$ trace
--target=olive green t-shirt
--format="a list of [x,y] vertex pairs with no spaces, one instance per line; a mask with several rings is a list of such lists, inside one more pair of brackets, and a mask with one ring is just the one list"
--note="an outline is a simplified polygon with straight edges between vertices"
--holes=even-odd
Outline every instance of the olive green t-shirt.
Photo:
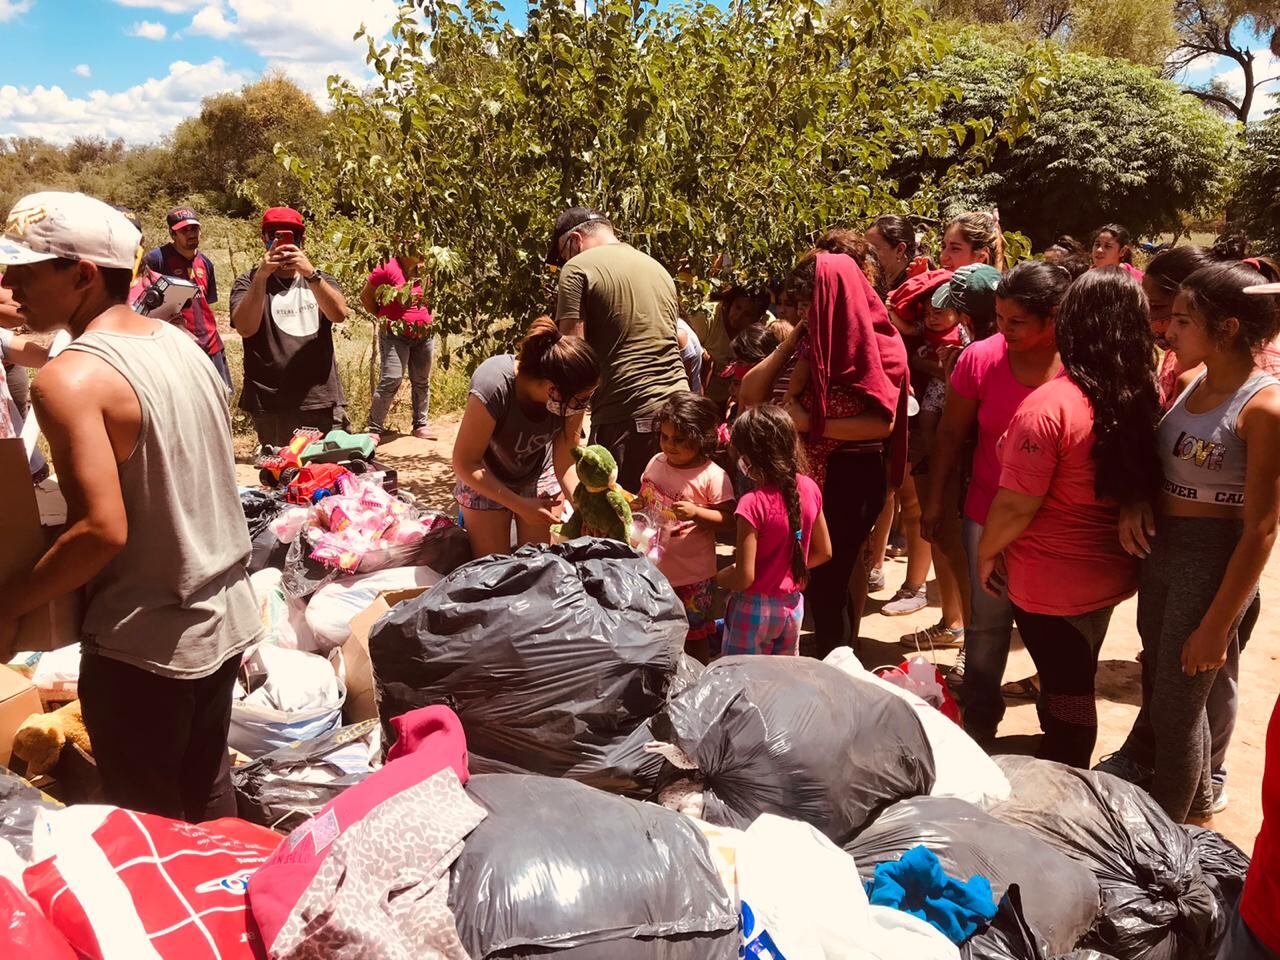
[[651,416],[670,394],[689,388],[676,337],[677,301],[675,286],[667,271],[654,259],[622,242],[588,249],[574,257],[563,267],[558,286],[557,321],[581,319],[586,339],[602,360],[602,377],[592,401],[592,425],[606,425]]

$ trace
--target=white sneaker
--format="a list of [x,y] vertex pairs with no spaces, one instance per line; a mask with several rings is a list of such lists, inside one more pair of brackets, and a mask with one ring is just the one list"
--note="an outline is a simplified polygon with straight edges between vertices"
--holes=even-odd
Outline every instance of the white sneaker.
[[925,586],[914,589],[904,585],[880,610],[881,614],[888,616],[902,616],[916,612],[927,606],[927,591]]
[[876,593],[885,589],[886,583],[885,575],[883,569],[879,568],[872,568],[868,574],[868,593]]

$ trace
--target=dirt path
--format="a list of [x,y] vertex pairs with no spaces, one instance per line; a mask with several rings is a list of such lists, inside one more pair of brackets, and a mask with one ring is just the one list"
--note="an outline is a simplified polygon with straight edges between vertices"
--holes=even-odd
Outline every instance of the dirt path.
[[[1263,613],[1242,663],[1239,718],[1228,757],[1230,805],[1217,819],[1215,827],[1250,852],[1261,822],[1260,793],[1266,729],[1279,687],[1276,662],[1280,655],[1280,626],[1267,615],[1268,603],[1280,603],[1280,553],[1274,555],[1262,580]],[[1099,741],[1095,758],[1113,752],[1122,743],[1131,726],[1141,700],[1139,665],[1135,658],[1140,648],[1136,625],[1136,600],[1130,600],[1116,610],[1102,651],[1098,677]],[[402,486],[430,505],[451,512],[457,509],[452,499],[453,479],[450,458],[457,427],[456,419],[433,422],[441,439],[431,442],[402,436],[379,447],[379,459],[397,469]],[[888,618],[878,613],[879,607],[893,595],[905,576],[905,562],[886,563],[887,588],[871,598],[861,632],[864,639],[863,659],[870,665],[900,662],[904,651],[896,644],[900,635],[937,621],[936,604],[912,616]],[[1034,703],[1010,701],[998,742],[998,752],[1025,753],[1034,751],[1039,731]],[[1016,641],[1005,679],[1022,678],[1035,672],[1029,656]],[[247,466],[241,468],[241,483],[256,483],[255,472]],[[953,663],[955,651],[938,652],[938,663]]]

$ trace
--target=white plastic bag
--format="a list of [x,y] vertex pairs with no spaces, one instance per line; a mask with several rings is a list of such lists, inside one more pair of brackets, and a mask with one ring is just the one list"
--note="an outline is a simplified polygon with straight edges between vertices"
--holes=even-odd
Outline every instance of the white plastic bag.
[[265,670],[268,678],[256,689],[246,694],[238,683],[233,703],[228,742],[231,747],[253,759],[294,742],[313,739],[338,727],[342,720],[342,706],[345,700],[345,686],[331,662],[318,655],[261,644],[245,657],[250,669]]
[[740,899],[744,957],[759,960],[959,960],[959,950],[930,925],[905,914],[870,906],[854,859],[809,824],[765,814],[735,838],[726,833],[708,842],[723,857],[723,848],[735,839],[736,880]]
[[305,619],[306,605],[303,601],[288,596],[284,588],[282,571],[271,566],[251,574],[250,581],[259,605],[259,611],[265,633],[262,641],[273,646],[317,652],[316,640]]
[[935,782],[930,796],[957,798],[987,808],[1010,797],[1011,789],[1008,779],[998,766],[964,730],[918,696],[867,671],[849,647],[838,647],[824,661],[857,679],[881,686],[913,705],[932,749],[935,768]]
[[327,584],[314,593],[306,607],[305,616],[306,622],[315,639],[317,652],[325,653],[344,644],[350,636],[350,626],[353,619],[369,607],[381,592],[432,586],[441,579],[441,575],[429,566],[387,568],[373,573],[347,577]]
[[31,679],[43,697],[51,697],[58,700],[75,699],[77,695],[81,653],[80,644],[76,643],[68,646],[46,652],[41,655],[33,670]]

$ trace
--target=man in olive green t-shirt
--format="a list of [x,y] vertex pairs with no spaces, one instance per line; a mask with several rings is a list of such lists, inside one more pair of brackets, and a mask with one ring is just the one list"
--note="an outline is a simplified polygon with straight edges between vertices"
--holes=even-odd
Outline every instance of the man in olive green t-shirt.
[[617,239],[608,218],[596,211],[576,206],[559,215],[548,255],[549,262],[563,265],[559,282],[556,319],[563,334],[583,336],[602,360],[601,382],[592,399],[591,442],[607,446],[619,464],[618,482],[625,490],[637,491],[644,468],[659,449],[659,433],[653,418],[668,397],[689,387],[675,331],[678,311],[675,285],[666,270],[654,259]]

